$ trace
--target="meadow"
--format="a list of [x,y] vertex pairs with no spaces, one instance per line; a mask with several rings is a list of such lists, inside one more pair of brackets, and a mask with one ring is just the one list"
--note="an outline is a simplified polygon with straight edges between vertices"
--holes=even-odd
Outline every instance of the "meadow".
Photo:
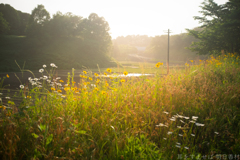
[[[10,97],[1,93],[4,86],[0,85],[0,160],[29,159],[118,159],[155,159],[203,159],[231,157],[237,159],[240,148],[240,75],[239,56],[230,53],[225,55],[213,56],[206,60],[188,61],[183,69],[171,69],[168,75],[162,75],[165,69],[161,62],[157,63],[151,71],[156,75],[127,78],[128,70],[120,70],[127,77],[116,78],[114,69],[108,68],[102,73],[109,76],[101,76],[97,73],[90,70],[84,70],[79,76],[80,80],[76,82],[74,69],[68,75],[68,80],[63,80],[55,75],[57,68],[55,64],[44,66],[40,69],[41,77],[28,77],[29,85],[23,84],[19,85],[19,92],[17,96],[21,96],[24,100],[18,107],[13,103],[14,96]],[[0,83],[11,77],[7,74]],[[3,101],[7,101],[7,105],[3,105]]]

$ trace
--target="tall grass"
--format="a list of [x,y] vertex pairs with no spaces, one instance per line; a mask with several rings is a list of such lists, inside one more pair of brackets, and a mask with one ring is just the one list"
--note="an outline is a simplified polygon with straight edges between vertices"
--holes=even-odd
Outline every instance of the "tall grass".
[[[185,69],[173,71],[168,75],[163,77],[159,74],[163,66],[156,65],[157,75],[153,77],[113,78],[115,77],[106,78],[90,71],[85,71],[80,75],[82,79],[78,82],[74,81],[74,71],[68,75],[68,82],[63,82],[60,77],[54,77],[55,65],[47,72],[47,68],[44,68],[43,76],[38,79],[29,78],[29,85],[21,86],[20,95],[25,98],[21,106],[15,106],[10,96],[6,105],[1,104],[0,127],[0,159],[128,159],[177,159],[186,156],[196,159],[205,156],[211,156],[216,158],[220,154],[239,154],[240,146],[240,114],[239,110],[240,102],[240,78],[239,57],[234,54],[230,54],[217,57],[212,57],[205,61],[194,61],[187,63]],[[106,74],[111,75],[111,69],[107,69]],[[5,99],[5,95],[1,95],[1,101]]]

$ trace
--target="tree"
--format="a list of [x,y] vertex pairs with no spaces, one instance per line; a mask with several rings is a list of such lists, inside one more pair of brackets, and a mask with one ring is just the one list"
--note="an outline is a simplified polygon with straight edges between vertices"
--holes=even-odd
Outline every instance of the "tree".
[[88,19],[84,19],[82,23],[83,30],[82,33],[82,37],[83,37],[85,42],[91,44],[93,48],[94,46],[99,52],[104,53],[108,53],[112,44],[111,39],[111,37],[109,33],[110,28],[108,23],[103,17],[99,17],[96,13],[93,13],[89,15]]
[[0,11],[0,36],[2,34],[6,34],[9,29],[8,23],[3,17],[3,15]]
[[8,22],[9,29],[7,33],[8,34],[13,35],[17,35],[19,32],[20,21],[19,16],[16,10],[8,4],[0,4],[0,12],[4,15],[2,15],[4,19]]
[[202,30],[200,31],[192,30],[188,29],[189,34],[200,40],[197,42],[193,42],[191,46],[190,50],[198,52],[198,54],[219,54],[223,49],[227,52],[235,52],[240,53],[240,48],[239,44],[240,40],[240,0],[231,0],[225,4],[219,5],[212,0],[205,0],[202,4],[200,13],[202,13],[203,17],[197,16],[193,18],[200,21]]
[[38,5],[32,12],[29,18],[29,21],[26,30],[27,36],[31,37],[38,36],[43,36],[45,32],[44,33],[44,28],[47,23],[50,19],[50,15],[48,11],[45,9],[43,5]]
[[82,17],[74,15],[73,14],[69,12],[63,15],[61,12],[57,12],[57,13],[53,15],[53,17],[48,24],[48,29],[49,35],[55,38],[62,37],[77,37],[81,35],[82,28],[81,24],[82,20]]

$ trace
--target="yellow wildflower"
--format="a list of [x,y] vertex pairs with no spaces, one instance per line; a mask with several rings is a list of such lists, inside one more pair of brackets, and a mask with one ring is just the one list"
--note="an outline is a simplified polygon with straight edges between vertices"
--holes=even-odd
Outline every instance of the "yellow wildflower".
[[107,76],[107,73],[103,72],[105,73],[103,74]]
[[107,68],[107,72],[111,73],[111,69],[109,68]]
[[82,72],[85,74],[87,74],[87,72],[85,71]]
[[9,75],[7,73],[6,77],[9,78]]
[[125,76],[129,74],[127,73],[129,72],[125,71],[123,73]]
[[62,83],[65,81],[61,80],[59,81]]
[[124,81],[125,83],[125,79],[124,79],[119,80],[123,83]]
[[103,96],[105,93],[106,95],[106,91],[102,91]]
[[96,73],[93,74],[96,76],[98,76],[98,74]]
[[52,91],[55,91],[55,88],[51,88]]
[[92,79],[93,78],[89,77],[89,80],[92,81]]
[[63,91],[61,90],[56,91],[60,93]]

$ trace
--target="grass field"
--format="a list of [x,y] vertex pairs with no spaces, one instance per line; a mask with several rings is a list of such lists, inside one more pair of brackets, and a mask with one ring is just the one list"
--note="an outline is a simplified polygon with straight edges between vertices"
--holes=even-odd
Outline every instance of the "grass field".
[[[57,70],[54,65],[45,67],[41,77],[29,78],[29,85],[21,85],[18,96],[22,96],[24,100],[18,107],[13,102],[14,97],[10,97],[1,93],[0,122],[0,159],[92,159],[130,159],[174,159],[180,159],[178,157],[193,156],[189,159],[197,159],[208,156],[216,158],[227,155],[238,156],[240,148],[240,74],[239,57],[233,53],[216,57],[212,57],[205,61],[193,61],[185,64],[183,69],[172,69],[169,75],[161,76],[164,67],[159,63],[150,71],[144,66],[139,68],[145,73],[155,73],[155,76],[148,77],[144,76],[128,78],[101,77],[90,70],[84,70],[80,75],[80,80],[76,81],[74,68],[69,74],[67,81],[54,76]],[[115,71],[112,67],[101,71],[110,76]],[[119,71],[126,75],[130,72],[128,67]],[[7,74],[2,80],[10,79]],[[7,105],[3,105],[2,101],[8,101]]]

